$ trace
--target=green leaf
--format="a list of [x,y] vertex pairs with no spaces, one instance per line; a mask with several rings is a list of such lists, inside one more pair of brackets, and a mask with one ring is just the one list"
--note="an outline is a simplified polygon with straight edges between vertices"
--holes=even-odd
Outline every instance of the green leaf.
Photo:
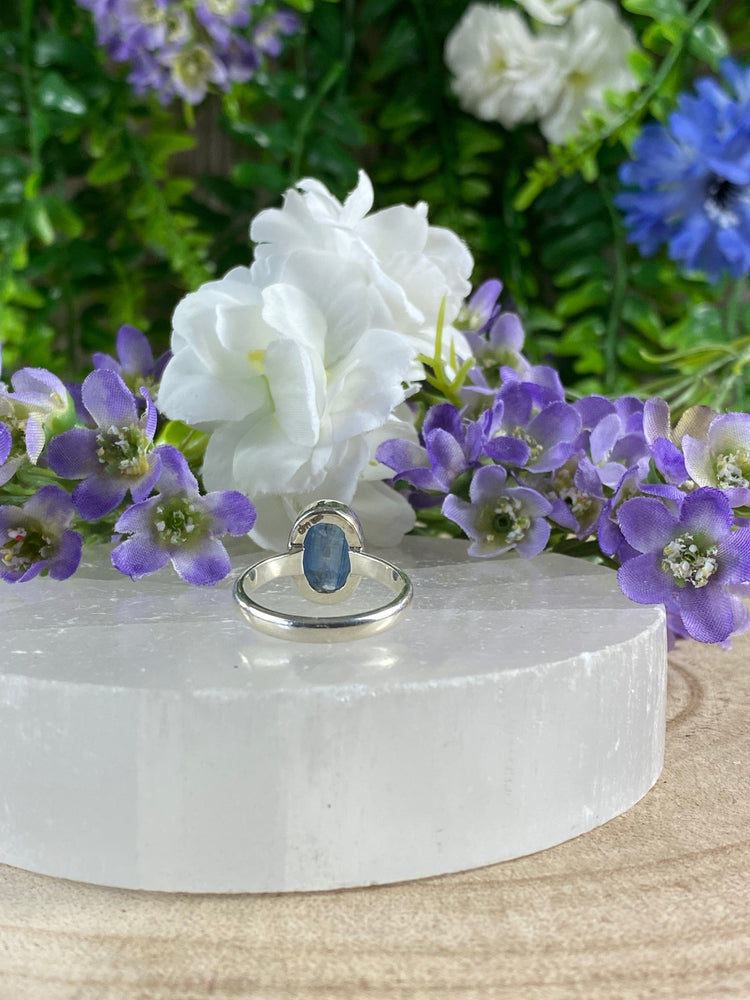
[[108,152],[91,167],[86,176],[88,182],[95,186],[112,184],[122,179],[131,171],[132,165],[122,149],[118,147]]
[[729,54],[729,43],[727,38],[720,26],[713,22],[702,22],[697,25],[691,34],[689,42],[689,51],[697,58],[707,63],[716,69],[720,61]]
[[680,0],[623,0],[623,7],[631,13],[649,17],[660,22],[686,15],[685,4]]
[[40,80],[37,87],[37,93],[40,104],[48,110],[55,110],[67,114],[78,116],[86,114],[87,110],[86,100],[79,90],[72,86],[57,71],[48,71]]
[[96,60],[90,48],[80,42],[76,39],[60,33],[49,31],[39,35],[34,46],[34,61],[37,66],[44,67],[54,65],[88,71],[96,67]]
[[411,21],[405,18],[400,18],[380,45],[367,73],[368,79],[372,82],[377,82],[399,70],[403,72],[404,68],[415,64],[417,60],[417,54],[420,50],[419,37],[416,27]]
[[612,289],[610,280],[601,278],[593,278],[582,285],[561,296],[557,302],[556,313],[564,319],[579,315],[587,310],[603,305],[609,301]]

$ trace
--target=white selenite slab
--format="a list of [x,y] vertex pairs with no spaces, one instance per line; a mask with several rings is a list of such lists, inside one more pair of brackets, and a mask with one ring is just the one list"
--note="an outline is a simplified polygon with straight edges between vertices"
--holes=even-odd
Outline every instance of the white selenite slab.
[[[469,560],[462,542],[414,538],[386,556],[411,572],[415,601],[394,629],[372,638],[328,645],[300,644],[264,636],[250,629],[232,602],[230,579],[215,588],[190,588],[168,569],[137,584],[111,570],[106,552],[91,553],[76,577],[62,584],[47,579],[0,589],[0,862],[46,874],[114,886],[189,892],[247,892],[313,890],[384,883],[473,868],[538,851],[594,828],[629,808],[654,784],[662,768],[665,724],[666,644],[662,609],[633,605],[620,594],[612,571],[563,556]],[[363,583],[352,606],[375,605],[377,592]],[[254,556],[248,546],[235,549],[235,576]],[[288,608],[303,599],[280,594],[286,583],[273,585]]]

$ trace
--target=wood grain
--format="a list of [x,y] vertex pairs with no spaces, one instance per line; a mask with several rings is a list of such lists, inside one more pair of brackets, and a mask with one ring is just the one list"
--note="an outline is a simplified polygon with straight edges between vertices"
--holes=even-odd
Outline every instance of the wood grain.
[[728,653],[686,643],[671,656],[667,765],[655,789],[627,814],[574,841],[530,857],[463,874],[385,887],[306,895],[221,897],[176,895],[108,889],[52,879],[0,865],[0,1000],[306,1000],[310,998],[389,1000],[497,998],[501,1000],[715,1000],[750,997],[750,669],[750,637],[744,637]]

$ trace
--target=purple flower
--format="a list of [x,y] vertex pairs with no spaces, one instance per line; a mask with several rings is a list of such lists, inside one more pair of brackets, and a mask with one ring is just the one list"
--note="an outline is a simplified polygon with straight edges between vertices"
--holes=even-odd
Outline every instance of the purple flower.
[[747,612],[739,598],[730,591],[732,587],[750,579],[750,530],[732,530],[734,515],[727,497],[717,489],[705,486],[686,496],[675,514],[660,500],[650,497],[637,497],[623,503],[618,514],[619,526],[629,545],[638,553],[619,568],[618,579],[622,590],[629,598],[640,603],[664,603],[670,613],[678,614],[687,635],[704,642],[723,642],[747,621]]
[[520,382],[504,385],[498,393],[492,408],[484,417],[484,454],[495,461],[517,467],[522,467],[531,472],[547,472],[558,468],[572,455],[575,441],[581,429],[581,418],[573,406],[558,400],[544,404],[545,393],[543,388],[531,383]]
[[291,12],[279,11],[263,17],[271,5],[264,3],[256,14],[257,0],[199,0],[195,3],[179,5],[170,0],[79,0],[80,5],[90,10],[95,18],[98,40],[114,61],[130,63],[129,81],[137,94],[155,91],[161,103],[166,104],[178,96],[193,104],[201,103],[211,83],[223,91],[228,91],[233,81],[247,81],[262,63],[264,55],[278,56],[282,49],[280,36],[298,31],[299,19]]
[[643,431],[643,403],[633,397],[623,397],[613,402],[596,396],[582,398],[573,405],[581,416],[584,428],[576,444],[588,452],[592,466],[604,486],[615,489],[626,471],[636,465],[642,467],[642,476],[646,476],[650,457]]
[[26,459],[26,454],[14,455],[14,437],[12,427],[9,427],[5,422],[0,422],[0,486],[2,486],[12,478],[19,467]]
[[64,479],[83,479],[71,496],[76,509],[85,520],[95,520],[114,510],[130,491],[134,503],[143,500],[149,495],[160,474],[160,460],[152,445],[157,419],[157,412],[146,390],[140,390],[146,401],[145,412],[139,417],[135,398],[117,373],[108,369],[96,369],[84,380],[81,399],[96,424],[96,429],[74,428],[53,439],[48,446],[48,462],[53,471]]
[[485,557],[494,556],[515,549],[524,557],[533,557],[543,550],[550,536],[550,526],[544,517],[552,511],[551,504],[536,491],[527,487],[508,484],[506,469],[501,466],[481,466],[474,475],[470,488],[470,504],[449,493],[441,507],[444,515],[459,525],[469,538],[473,540],[468,550],[471,555]]
[[57,580],[64,580],[75,572],[80,562],[82,547],[82,536],[69,528],[74,515],[74,509],[69,495],[57,485],[48,485],[40,489],[28,499],[23,507],[0,506],[0,578],[10,583],[25,582],[44,572]]
[[119,329],[116,340],[117,358],[98,352],[93,355],[94,369],[109,369],[117,372],[131,391],[136,392],[143,387],[149,390],[150,395],[154,397],[164,369],[171,356],[171,351],[165,352],[155,361],[151,346],[145,335],[135,327],[126,324]]
[[686,433],[682,440],[686,468],[693,480],[700,486],[713,486],[724,491],[732,507],[750,505],[750,413],[729,413],[716,416],[709,425],[705,440],[700,440]]
[[[487,332],[500,311],[498,300],[503,288],[503,283],[496,279],[489,279],[477,288],[462,308],[456,321],[456,325],[461,329],[474,350],[475,344],[480,347],[486,344],[485,340],[477,335]],[[522,332],[521,347],[524,341]]]
[[462,420],[458,410],[450,404],[445,403],[432,407],[426,414],[422,429],[423,447],[405,439],[393,439],[383,442],[377,450],[376,459],[395,471],[394,479],[401,479],[422,490],[448,493],[459,476],[476,466],[481,451],[483,440],[481,427],[477,423]]
[[706,406],[695,406],[688,409],[683,415],[674,429],[672,428],[670,409],[666,401],[659,398],[652,398],[645,403],[643,411],[643,426],[645,438],[657,469],[667,482],[680,486],[688,480],[689,475],[681,448],[683,440],[686,434],[702,439],[706,437],[711,422],[718,413]]
[[111,556],[113,565],[121,572],[137,579],[161,569],[170,562],[180,577],[190,584],[212,585],[225,577],[231,568],[229,556],[217,537],[224,534],[243,535],[251,530],[256,518],[255,506],[242,494],[235,491],[214,492],[201,496],[196,481],[182,453],[172,446],[164,445],[158,448],[162,471],[158,486],[160,491],[157,495],[130,507],[121,515],[115,526],[116,531],[130,536],[114,549]]
[[46,442],[46,428],[73,415],[73,405],[66,388],[59,378],[45,369],[22,368],[11,377],[12,391],[0,388],[0,413],[9,425],[11,432],[23,429],[26,455],[34,465],[39,458]]
[[549,501],[552,508],[548,516],[551,520],[575,533],[577,537],[584,539],[590,535],[599,518],[605,501],[601,481],[596,470],[585,455],[575,454],[554,472],[543,474],[529,474],[521,471],[519,478],[522,483],[535,489]]

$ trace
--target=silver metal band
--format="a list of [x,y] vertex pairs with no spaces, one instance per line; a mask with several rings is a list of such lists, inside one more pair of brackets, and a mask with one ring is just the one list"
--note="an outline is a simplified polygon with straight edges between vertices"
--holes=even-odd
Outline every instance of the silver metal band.
[[[275,637],[308,642],[327,642],[354,639],[376,634],[391,626],[412,599],[412,585],[407,575],[393,564],[363,551],[361,529],[355,514],[344,505],[334,501],[321,501],[299,515],[290,534],[289,550],[284,553],[264,558],[244,571],[235,583],[234,596],[243,614],[254,628]],[[369,578],[381,584],[395,595],[392,600],[371,610],[348,615],[320,616],[293,615],[275,610],[259,603],[251,594],[266,584],[281,577],[291,577],[305,597],[317,603],[334,603],[343,600],[353,592],[362,577]],[[348,549],[348,554],[341,553],[348,567],[343,583],[338,580],[323,592],[309,582],[305,558],[305,536],[312,527],[320,524],[341,526],[343,539],[335,541]]]

